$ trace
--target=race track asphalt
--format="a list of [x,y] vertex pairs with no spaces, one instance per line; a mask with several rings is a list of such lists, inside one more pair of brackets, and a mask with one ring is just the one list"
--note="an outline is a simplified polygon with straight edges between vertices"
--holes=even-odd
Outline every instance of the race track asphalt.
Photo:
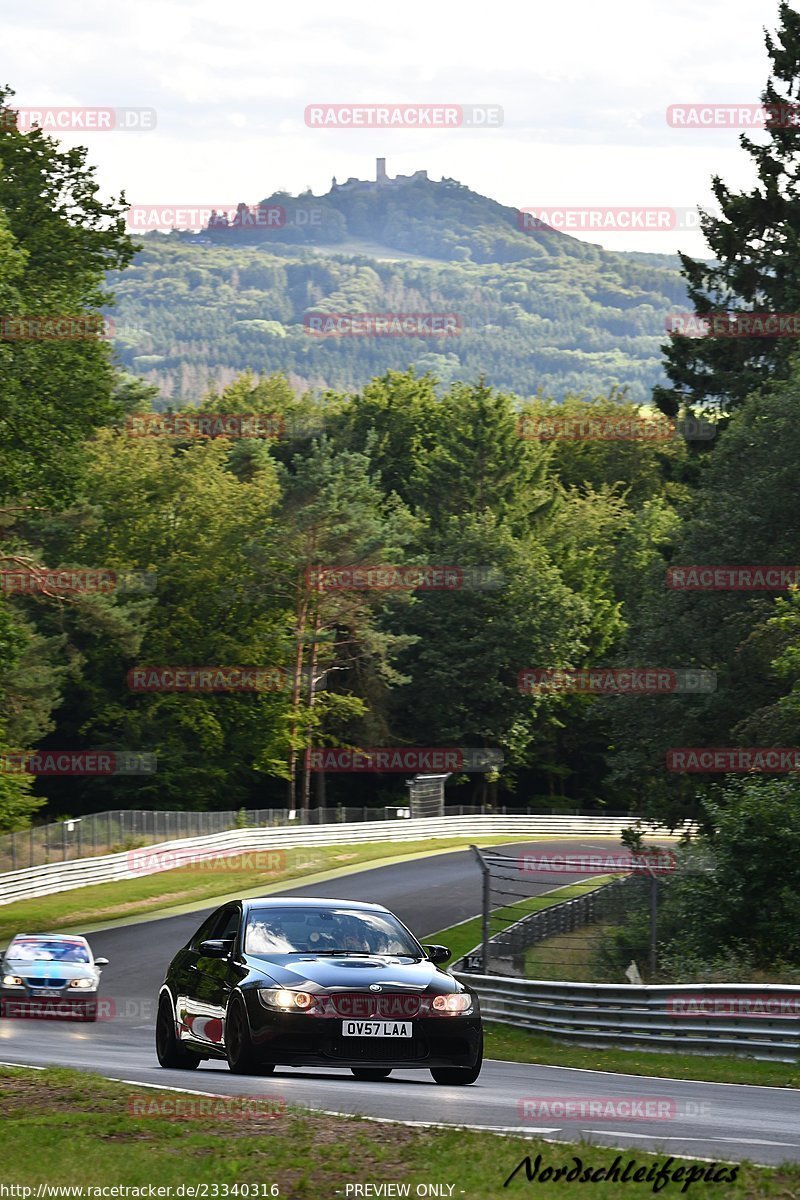
[[[204,910],[106,930],[90,935],[94,954],[110,958],[101,989],[109,1018],[92,1025],[19,1018],[0,1020],[0,1061],[16,1064],[68,1066],[139,1084],[181,1088],[222,1095],[259,1095],[330,1112],[356,1114],[406,1122],[462,1125],[542,1136],[557,1142],[583,1139],[598,1146],[617,1147],[635,1157],[637,1149],[730,1162],[746,1158],[766,1164],[800,1160],[800,1090],[681,1081],[488,1060],[476,1085],[464,1088],[436,1086],[427,1072],[397,1071],[383,1083],[359,1082],[346,1071],[285,1068],[263,1078],[234,1077],[222,1063],[205,1063],[195,1072],[165,1071],[158,1066],[152,1043],[156,998],[169,960],[215,906],[213,902]],[[285,895],[324,895],[377,902],[391,908],[420,938],[475,915],[480,909],[480,872],[470,851],[457,851],[352,873],[325,884],[287,888]],[[513,843],[509,850],[588,853],[620,849],[612,839],[572,840],[568,842]],[[632,1117],[597,1117],[608,1099],[631,1102],[633,1115],[645,1100],[659,1100],[660,1119]],[[574,1119],[536,1119],[542,1104],[555,1098],[595,1104]],[[553,1146],[553,1162],[568,1163],[570,1148]],[[563,876],[532,889],[541,892],[579,876]]]

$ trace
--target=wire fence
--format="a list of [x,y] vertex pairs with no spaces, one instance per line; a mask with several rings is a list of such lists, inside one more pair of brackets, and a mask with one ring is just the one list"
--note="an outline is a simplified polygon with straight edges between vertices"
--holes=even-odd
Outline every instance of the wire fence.
[[483,875],[482,931],[480,943],[460,960],[459,969],[485,974],[580,981],[599,981],[619,978],[618,952],[610,950],[609,935],[630,927],[631,922],[644,923],[644,935],[637,941],[640,963],[622,963],[635,971],[631,983],[641,978],[639,969],[656,973],[657,911],[660,873],[674,870],[674,858],[669,851],[651,851],[652,870],[647,870],[630,854],[575,856],[542,855],[535,858],[523,850],[514,855],[473,848]]

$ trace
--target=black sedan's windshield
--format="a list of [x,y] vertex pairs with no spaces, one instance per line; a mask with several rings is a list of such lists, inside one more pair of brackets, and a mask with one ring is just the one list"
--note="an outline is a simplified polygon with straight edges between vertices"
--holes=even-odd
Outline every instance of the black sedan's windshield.
[[366,953],[420,958],[420,948],[394,917],[386,913],[340,908],[276,907],[250,911],[245,937],[245,953],[259,955],[303,953]]

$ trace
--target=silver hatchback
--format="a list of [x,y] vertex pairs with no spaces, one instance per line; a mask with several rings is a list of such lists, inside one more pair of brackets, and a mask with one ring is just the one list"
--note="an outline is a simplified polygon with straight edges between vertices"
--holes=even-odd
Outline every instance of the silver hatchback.
[[17,934],[9,945],[0,964],[0,1017],[52,1017],[93,1021],[97,1019],[100,969],[109,962],[104,958],[95,959],[86,939],[78,935],[58,934]]

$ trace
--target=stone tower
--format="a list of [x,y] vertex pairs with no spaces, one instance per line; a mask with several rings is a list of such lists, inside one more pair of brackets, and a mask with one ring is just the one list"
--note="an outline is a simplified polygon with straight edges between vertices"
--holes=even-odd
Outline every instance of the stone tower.
[[386,162],[386,158],[378,158],[376,161],[376,182],[380,185],[387,183],[388,179],[385,166]]

